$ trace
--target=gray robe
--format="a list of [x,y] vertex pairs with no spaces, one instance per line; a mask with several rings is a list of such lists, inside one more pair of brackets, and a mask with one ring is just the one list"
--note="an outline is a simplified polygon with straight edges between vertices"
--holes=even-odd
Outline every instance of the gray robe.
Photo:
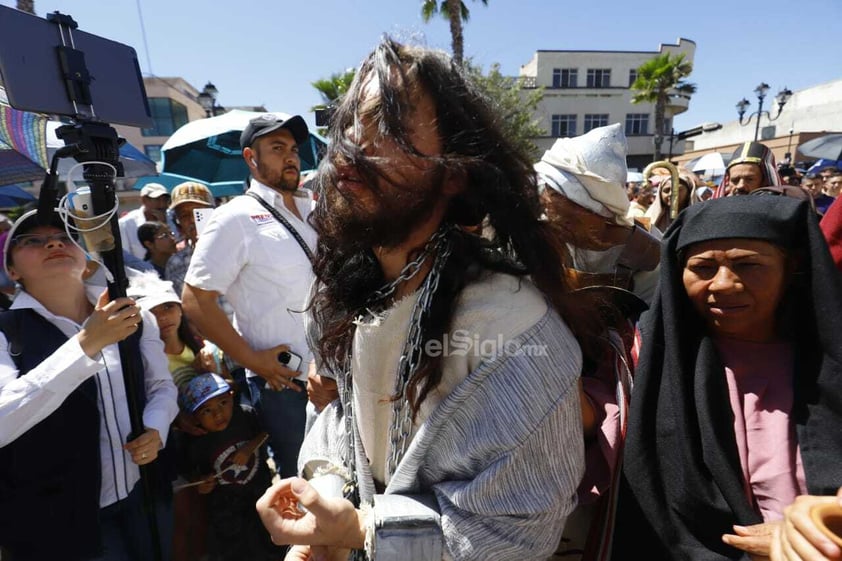
[[[373,558],[379,561],[438,561],[442,559],[504,561],[544,560],[553,552],[566,519],[576,504],[576,489],[584,471],[582,424],[577,383],[581,368],[581,353],[575,338],[557,314],[548,308],[535,322],[516,337],[520,349],[544,348],[540,353],[505,353],[481,362],[438,405],[420,425],[383,494],[377,494],[356,425],[354,437],[361,501],[373,505],[374,529]],[[298,465],[305,478],[317,471],[346,465],[345,424],[339,399],[324,409],[305,439]],[[492,310],[504,299],[518,296],[499,293],[488,299],[488,308]]]

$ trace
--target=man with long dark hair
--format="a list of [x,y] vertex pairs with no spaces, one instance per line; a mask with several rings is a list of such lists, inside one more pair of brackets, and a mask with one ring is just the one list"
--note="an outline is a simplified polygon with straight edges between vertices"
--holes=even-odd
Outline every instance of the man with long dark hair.
[[[313,222],[319,236],[311,334],[324,370],[337,378],[340,398],[324,409],[305,440],[298,466],[305,478],[282,479],[257,504],[275,543],[295,544],[286,559],[305,559],[311,554],[346,560],[349,549],[364,550],[372,559],[450,559],[517,560],[546,558],[553,550],[566,517],[575,505],[575,491],[584,467],[582,425],[577,385],[582,362],[581,342],[591,331],[585,310],[571,300],[562,265],[563,245],[541,220],[533,164],[503,133],[488,101],[445,54],[384,40],[361,65],[351,88],[333,116],[328,154],[319,172],[321,194]],[[484,238],[467,231],[483,221],[491,228]]]

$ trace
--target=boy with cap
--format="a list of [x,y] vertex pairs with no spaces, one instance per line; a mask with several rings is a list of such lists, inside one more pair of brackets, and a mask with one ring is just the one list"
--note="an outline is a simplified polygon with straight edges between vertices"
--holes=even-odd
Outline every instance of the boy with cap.
[[146,253],[146,249],[137,237],[137,230],[141,224],[151,221],[155,221],[167,223],[167,217],[166,212],[169,196],[167,189],[163,185],[156,183],[150,183],[141,188],[141,207],[128,212],[118,220],[123,249],[142,260]]
[[273,545],[255,510],[255,502],[270,485],[272,476],[267,464],[265,443],[267,435],[261,431],[251,410],[238,404],[231,386],[221,377],[212,373],[204,373],[195,377],[179,390],[179,404],[183,413],[190,414],[207,433],[198,437],[182,432],[179,442],[180,471],[185,478],[196,481],[200,494],[208,494],[208,550],[211,561],[236,560],[277,560],[282,553],[282,549]]

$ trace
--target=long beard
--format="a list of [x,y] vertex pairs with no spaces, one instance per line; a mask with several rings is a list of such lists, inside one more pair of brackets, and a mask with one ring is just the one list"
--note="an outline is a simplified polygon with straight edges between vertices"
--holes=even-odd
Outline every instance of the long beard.
[[371,209],[362,208],[351,199],[347,198],[333,186],[329,187],[326,191],[324,203],[327,217],[324,223],[327,232],[320,233],[344,245],[368,248],[377,246],[394,247],[405,241],[416,228],[430,217],[442,195],[442,173],[432,173],[425,178],[422,185],[411,188],[390,186],[386,187],[387,193],[382,190],[374,191],[375,208]]

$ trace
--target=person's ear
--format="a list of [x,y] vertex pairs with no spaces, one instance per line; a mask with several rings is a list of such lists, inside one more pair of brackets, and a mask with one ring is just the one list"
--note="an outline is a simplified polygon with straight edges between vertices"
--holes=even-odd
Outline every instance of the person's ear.
[[256,155],[254,150],[250,147],[244,148],[242,153],[243,157],[250,169],[256,167]]
[[12,281],[16,282],[21,278],[12,265],[8,265],[8,276]]

